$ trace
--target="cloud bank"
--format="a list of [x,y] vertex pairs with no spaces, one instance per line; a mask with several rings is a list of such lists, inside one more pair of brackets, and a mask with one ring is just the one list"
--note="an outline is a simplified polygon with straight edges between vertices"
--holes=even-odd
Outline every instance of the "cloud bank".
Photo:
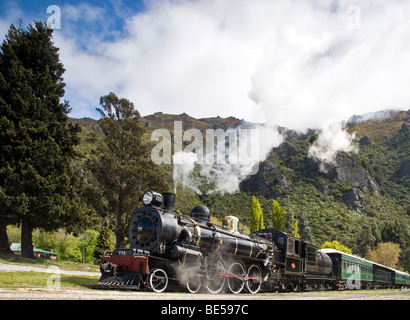
[[159,111],[178,113],[185,112],[196,117],[233,115],[247,120],[279,124],[293,129],[322,128],[335,121],[346,120],[352,115],[388,108],[407,109],[410,94],[406,87],[410,79],[410,28],[410,3],[402,1],[298,1],[228,0],[186,1],[147,1],[145,11],[125,17],[124,33],[106,37],[108,30],[102,35],[79,33],[71,34],[71,24],[82,22],[84,26],[95,27],[99,20],[109,14],[97,6],[68,7],[61,13],[68,21],[63,29],[55,31],[55,42],[61,49],[61,57],[67,69],[66,78],[74,112],[79,113],[96,104],[99,97],[111,90],[133,101],[143,115]]

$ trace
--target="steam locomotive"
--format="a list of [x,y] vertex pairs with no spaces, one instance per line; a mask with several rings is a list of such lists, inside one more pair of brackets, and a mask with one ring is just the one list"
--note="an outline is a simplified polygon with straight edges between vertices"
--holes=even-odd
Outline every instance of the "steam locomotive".
[[[120,249],[105,253],[101,258],[100,266],[102,275],[98,283],[92,288],[136,290],[147,288],[156,292],[161,292],[175,285],[184,287],[188,292],[195,293],[204,288],[213,293],[219,293],[225,288],[234,294],[245,290],[251,293],[256,293],[262,288],[269,291],[278,290],[317,290],[346,288],[361,281],[367,284],[367,280],[371,283],[394,285],[395,274],[380,282],[373,279],[356,279],[361,272],[350,269],[350,274],[346,272],[346,254],[322,250],[296,237],[274,229],[265,229],[249,235],[238,232],[238,218],[231,216],[225,217],[223,226],[219,227],[210,222],[210,210],[204,206],[197,206],[192,209],[190,216],[184,215],[175,210],[175,194],[169,193],[160,194],[149,190],[143,197],[144,207],[136,211],[129,224],[129,234],[130,248]],[[397,274],[403,282],[397,285],[406,286],[410,285],[410,275]]]

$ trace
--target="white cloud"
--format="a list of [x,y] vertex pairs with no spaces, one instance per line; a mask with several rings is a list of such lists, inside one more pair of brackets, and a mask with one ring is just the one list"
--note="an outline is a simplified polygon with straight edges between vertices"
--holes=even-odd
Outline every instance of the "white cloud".
[[[61,37],[57,43],[61,48],[63,62],[67,68],[68,77],[75,83],[81,83],[78,93],[81,97],[92,97],[86,92],[94,87],[93,83],[84,84],[91,74],[95,74],[95,64],[107,74],[106,80],[95,79],[100,88],[101,82],[118,90],[117,94],[132,100],[145,115],[159,110],[174,113],[186,112],[195,116],[219,115],[226,116],[231,115],[244,116],[247,112],[242,112],[244,107],[250,111],[254,103],[248,98],[248,93],[251,88],[251,76],[260,50],[251,44],[255,41],[250,34],[244,39],[242,27],[239,20],[230,12],[228,7],[220,9],[218,2],[179,2],[173,5],[165,1],[156,3],[148,12],[136,15],[127,21],[127,37],[117,41],[101,43],[82,52],[63,54],[64,50],[74,48]],[[89,64],[83,56],[87,55],[95,62]],[[107,68],[107,60],[110,68]]]
[[[126,18],[126,37],[102,42],[100,36],[89,40],[90,46],[85,49],[73,43],[74,39],[60,36],[56,42],[61,48],[63,61],[67,69],[67,83],[78,99],[91,105],[99,102],[95,98],[112,91],[133,101],[143,115],[159,111],[174,113],[185,112],[196,117],[232,115],[300,129],[311,127],[325,128],[329,123],[349,118],[353,113],[364,113],[388,107],[407,108],[410,95],[406,89],[410,76],[409,28],[410,4],[400,1],[380,1],[364,2],[335,1],[331,4],[327,1],[216,1],[182,1],[155,1],[147,3],[147,11]],[[91,7],[79,16],[93,18]],[[359,9],[357,22],[348,8]]]
[[[188,1],[155,0],[145,2],[146,11],[135,14],[125,12],[121,1],[110,11],[106,5],[62,5],[62,30],[55,30],[55,44],[61,48],[61,56],[66,68],[67,96],[73,107],[73,114],[90,113],[98,103],[99,97],[112,91],[133,101],[143,115],[157,111],[173,113],[185,112],[196,117],[232,115],[252,121],[261,121],[302,129],[308,127],[325,128],[329,123],[347,119],[354,113],[364,113],[387,108],[408,108],[409,94],[406,86],[410,79],[410,28],[409,23],[410,3],[398,0],[389,1],[339,0],[332,1],[260,0],[208,0]],[[114,25],[122,13],[125,26],[121,33]],[[9,3],[10,11],[21,12],[18,7]],[[5,28],[2,19],[0,28]]]
[[101,17],[106,15],[105,10],[101,7],[91,5],[84,3],[75,6],[70,4],[65,4],[62,9],[64,13],[64,17],[66,20],[83,24],[84,22],[91,23],[97,21],[101,21]]
[[409,23],[407,17],[410,13],[410,4],[399,1],[386,3],[379,1],[366,2],[357,0],[360,17],[358,28],[349,28],[348,1],[338,1],[339,8],[331,14],[325,11],[319,11],[312,7],[306,7],[305,15],[277,29],[275,35],[266,46],[264,55],[253,77],[253,85],[251,96],[260,106],[268,121],[273,121],[292,128],[300,129],[308,127],[323,128],[334,121],[347,120],[353,113],[363,113],[388,107],[395,108],[409,108],[410,94],[406,87],[410,79],[409,43],[405,41],[410,35]]

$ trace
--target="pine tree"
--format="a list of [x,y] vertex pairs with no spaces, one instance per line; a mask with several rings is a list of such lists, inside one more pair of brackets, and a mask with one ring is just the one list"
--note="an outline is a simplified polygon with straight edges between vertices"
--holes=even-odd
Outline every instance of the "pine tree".
[[85,222],[87,211],[78,194],[81,183],[79,179],[74,173],[70,163],[75,156],[74,146],[80,142],[77,134],[80,130],[79,126],[68,123],[69,103],[59,101],[64,95],[64,84],[62,76],[65,70],[59,59],[58,48],[52,44],[52,32],[43,22],[36,22],[25,30],[11,26],[0,50],[0,176],[0,216],[10,221],[21,223],[22,228],[21,245],[23,257],[34,258],[32,242],[32,231],[36,228],[42,228],[48,232],[64,226],[72,227]]
[[410,271],[410,248],[406,248],[402,253],[399,258],[399,266],[401,266],[404,270],[405,272],[409,273]]
[[290,213],[290,211],[289,210],[286,214],[285,212],[285,226],[286,232],[291,234],[295,236],[296,237],[300,237],[299,230],[299,222],[295,217],[294,213]]
[[94,253],[94,257],[98,260],[99,260],[106,250],[112,251],[115,247],[112,241],[112,236],[113,234],[111,230],[108,226],[104,225],[102,229],[97,238],[97,244]]
[[298,226],[299,227],[299,231],[301,238],[308,242],[313,243],[314,242],[314,238],[313,233],[309,225],[308,219],[307,219],[306,215],[302,213],[299,219],[299,223],[300,222]]
[[284,210],[276,200],[273,200],[271,209],[272,211],[272,228],[280,231],[284,231],[286,230],[285,221],[285,212]]
[[140,123],[140,114],[134,107],[133,103],[126,99],[117,97],[113,92],[100,98],[101,109],[97,109],[103,117],[99,122],[101,128],[104,133],[104,143],[98,147],[96,155],[86,164],[98,183],[97,191],[101,197],[97,201],[104,202],[104,206],[96,204],[97,209],[102,216],[107,218],[116,236],[116,248],[124,247],[126,238],[128,234],[128,223],[139,204],[139,198],[146,190],[151,189],[160,192],[168,191],[168,186],[163,170],[152,162],[147,149],[142,142],[142,136],[145,130]]
[[362,230],[360,234],[360,237],[361,241],[356,245],[355,250],[360,256],[364,257],[369,251],[370,250],[375,250],[376,238],[373,234],[371,225],[368,226],[365,226]]
[[254,196],[252,198],[252,209],[250,221],[250,232],[252,233],[265,228],[264,226],[263,219],[263,213],[258,199]]

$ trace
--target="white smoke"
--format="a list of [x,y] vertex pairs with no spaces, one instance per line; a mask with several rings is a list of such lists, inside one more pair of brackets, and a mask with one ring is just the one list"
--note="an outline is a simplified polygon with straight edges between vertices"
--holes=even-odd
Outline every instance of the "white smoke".
[[345,123],[335,122],[320,131],[317,139],[309,150],[308,155],[309,157],[317,159],[321,162],[321,170],[325,172],[325,164],[329,164],[333,163],[338,152],[357,152],[357,148],[353,142],[355,136],[354,132],[353,134],[348,133],[346,129]]
[[386,110],[377,111],[375,112],[371,112],[360,115],[354,115],[348,119],[347,123],[350,124],[358,124],[365,121],[371,120],[382,121],[387,119],[391,117],[395,112],[396,111],[386,109]]
[[175,183],[175,189],[177,182],[181,182],[184,187],[191,189],[198,194],[202,194],[198,187],[198,185],[192,178],[191,173],[195,166],[195,162],[197,162],[198,158],[196,154],[192,152],[184,152],[180,151],[175,153],[172,158],[174,167],[173,172],[173,179]]
[[276,127],[265,125],[253,125],[249,124],[245,127],[240,125],[234,129],[230,129],[225,132],[220,132],[224,138],[219,140],[212,148],[207,148],[203,157],[198,157],[194,152],[180,152],[173,155],[174,171],[173,176],[176,183],[181,182],[183,186],[189,188],[199,194],[205,192],[209,194],[217,192],[220,193],[233,193],[237,191],[241,182],[249,176],[257,173],[259,169],[259,163],[264,160],[273,147],[277,147],[284,140]]

